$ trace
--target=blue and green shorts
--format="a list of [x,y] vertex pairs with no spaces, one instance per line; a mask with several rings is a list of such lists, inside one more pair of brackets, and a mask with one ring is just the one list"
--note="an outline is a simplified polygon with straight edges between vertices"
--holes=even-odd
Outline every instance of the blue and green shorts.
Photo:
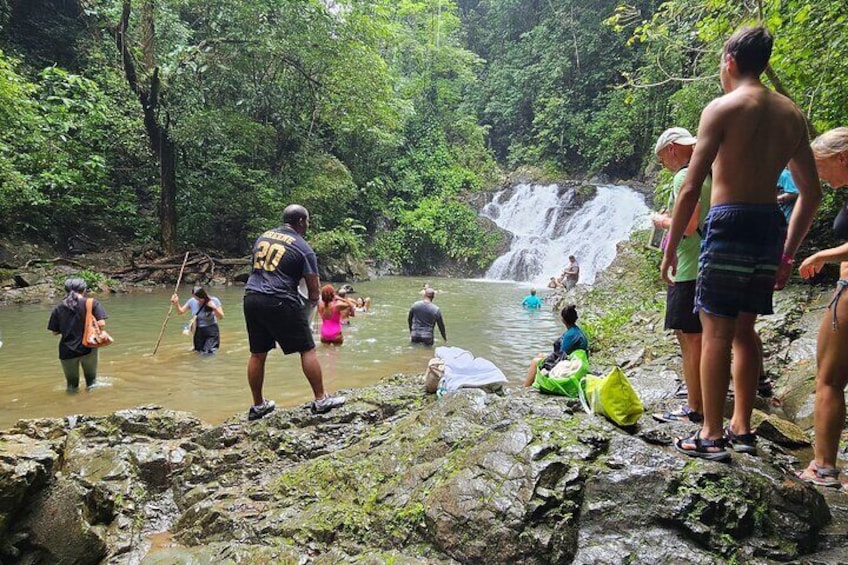
[[777,271],[781,258],[787,230],[786,220],[778,205],[774,204],[729,204],[712,206],[704,223],[704,235],[702,239],[695,302],[696,312],[701,310],[716,316],[735,318],[740,312],[758,314],[773,314],[772,300]]

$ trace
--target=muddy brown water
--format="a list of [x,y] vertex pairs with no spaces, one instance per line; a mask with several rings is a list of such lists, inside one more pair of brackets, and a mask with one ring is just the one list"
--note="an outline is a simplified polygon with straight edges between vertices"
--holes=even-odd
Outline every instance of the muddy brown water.
[[[22,418],[61,417],[73,414],[105,414],[146,403],[188,411],[213,424],[245,411],[251,402],[245,374],[249,351],[241,304],[244,290],[240,287],[211,289],[222,300],[226,318],[221,321],[222,348],[214,356],[201,356],[191,351],[191,337],[181,334],[189,315],[171,317],[156,357],[151,354],[166,313],[172,289],[164,288],[100,297],[109,315],[107,328],[117,343],[100,351],[99,384],[92,389],[68,394],[58,359],[58,338],[45,329],[53,303],[0,307],[0,429],[6,429]],[[426,279],[437,291],[436,302],[443,310],[450,345],[462,347],[495,362],[513,384],[521,383],[530,357],[545,350],[564,329],[548,303],[541,312],[527,312],[519,304],[530,288],[522,284],[465,279]],[[345,343],[341,346],[317,345],[328,391],[366,386],[395,373],[422,374],[434,349],[408,344],[407,313],[425,278],[387,277],[354,285],[357,293],[372,297],[372,312],[357,316],[345,330]],[[297,355],[283,357],[278,350],[269,354],[266,370],[265,395],[284,407],[308,402],[312,397]],[[183,301],[189,297],[190,289],[186,287],[179,294]],[[540,288],[539,295],[545,298],[546,290]]]

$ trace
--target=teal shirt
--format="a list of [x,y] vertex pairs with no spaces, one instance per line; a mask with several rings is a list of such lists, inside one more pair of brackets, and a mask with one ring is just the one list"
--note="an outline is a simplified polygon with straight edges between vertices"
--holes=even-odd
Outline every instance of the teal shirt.
[[582,349],[588,352],[589,347],[587,338],[581,329],[576,324],[564,332],[561,337],[560,352],[567,355],[578,349]]
[[537,296],[531,294],[525,297],[522,302],[522,306],[529,309],[541,309],[543,304],[541,299]]

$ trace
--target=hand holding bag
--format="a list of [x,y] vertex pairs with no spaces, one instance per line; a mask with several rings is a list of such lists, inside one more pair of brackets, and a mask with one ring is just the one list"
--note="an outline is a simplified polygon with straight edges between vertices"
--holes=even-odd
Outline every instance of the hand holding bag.
[[110,345],[114,342],[113,338],[101,327],[92,312],[94,298],[88,298],[86,301],[86,311],[82,344],[84,347],[93,348],[104,347]]

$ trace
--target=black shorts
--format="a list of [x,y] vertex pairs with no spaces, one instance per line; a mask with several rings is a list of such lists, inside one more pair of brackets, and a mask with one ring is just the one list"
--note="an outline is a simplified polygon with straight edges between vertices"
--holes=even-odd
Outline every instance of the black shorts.
[[679,330],[688,334],[702,333],[702,328],[699,316],[694,310],[696,289],[696,280],[679,282],[668,287],[665,321],[665,329]]
[[412,343],[419,343],[428,346],[434,345],[434,336],[424,336],[420,335],[412,334],[410,338]]
[[247,293],[244,297],[243,306],[251,353],[264,353],[273,349],[278,343],[284,354],[307,351],[316,348],[305,309],[297,302],[263,294]]

